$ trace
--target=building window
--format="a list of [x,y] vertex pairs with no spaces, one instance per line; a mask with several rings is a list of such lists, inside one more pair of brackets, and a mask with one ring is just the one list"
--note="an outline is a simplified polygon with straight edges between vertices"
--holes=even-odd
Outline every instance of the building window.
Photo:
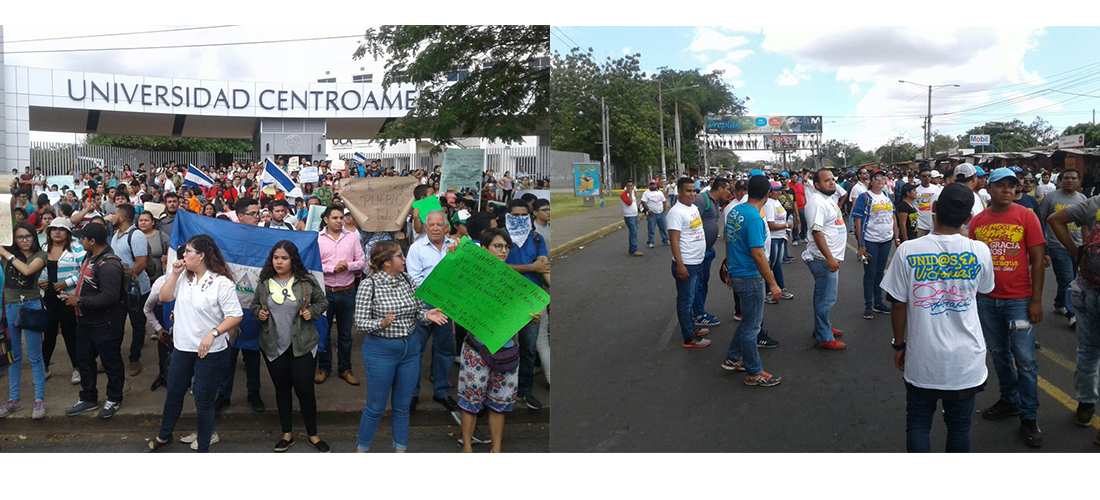
[[448,73],[447,78],[448,81],[455,82],[464,81],[467,77],[469,72],[467,65],[459,65],[455,71]]
[[326,78],[322,79],[318,79],[318,83],[334,83],[336,82],[336,78]]
[[537,70],[550,69],[550,57],[541,57],[539,58],[534,58],[529,61],[531,67]]
[[373,74],[364,74],[362,75],[355,75],[351,78],[353,83],[373,83]]

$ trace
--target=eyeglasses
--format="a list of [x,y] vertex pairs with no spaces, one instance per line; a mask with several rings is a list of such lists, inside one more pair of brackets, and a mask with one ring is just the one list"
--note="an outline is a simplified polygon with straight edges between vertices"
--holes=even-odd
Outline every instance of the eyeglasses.
[[245,213],[241,213],[240,215],[256,218],[259,217],[259,212],[249,212]]
[[184,252],[185,253],[192,253],[197,254],[202,253],[192,248],[186,248]]
[[33,235],[25,235],[21,236],[16,236],[15,238],[16,240],[25,241],[29,241],[33,239]]
[[503,250],[507,249],[510,250],[511,246],[505,243],[500,243],[496,244],[492,244],[488,247],[494,250]]

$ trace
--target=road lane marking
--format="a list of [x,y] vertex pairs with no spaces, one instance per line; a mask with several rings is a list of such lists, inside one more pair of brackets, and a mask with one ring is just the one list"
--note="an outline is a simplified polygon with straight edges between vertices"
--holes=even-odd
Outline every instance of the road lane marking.
[[[1076,413],[1077,402],[1067,394],[1052,384],[1041,377],[1038,377],[1038,387],[1058,401],[1073,413]],[[1091,422],[1090,426],[1095,429],[1100,429],[1100,417],[1094,415]]]
[[1071,373],[1075,371],[1075,364],[1067,359],[1056,353],[1047,349],[1037,349],[1046,357],[1057,364],[1070,371]]
[[667,346],[670,341],[672,335],[678,328],[678,318],[675,314],[672,319],[666,328],[662,335],[661,339],[659,343],[659,348],[663,349]]

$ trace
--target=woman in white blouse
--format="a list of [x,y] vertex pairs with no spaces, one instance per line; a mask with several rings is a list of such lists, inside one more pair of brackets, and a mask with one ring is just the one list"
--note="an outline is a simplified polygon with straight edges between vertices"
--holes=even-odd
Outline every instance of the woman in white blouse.
[[183,400],[190,384],[193,388],[197,417],[197,439],[199,452],[207,452],[214,426],[214,403],[218,386],[222,381],[229,354],[227,333],[238,326],[244,314],[236,294],[233,275],[212,237],[198,234],[187,241],[183,259],[174,262],[171,272],[159,293],[161,302],[175,301],[173,336],[174,350],[169,370],[168,387],[160,432],[142,451],[154,452],[174,441],[172,434],[182,408]]

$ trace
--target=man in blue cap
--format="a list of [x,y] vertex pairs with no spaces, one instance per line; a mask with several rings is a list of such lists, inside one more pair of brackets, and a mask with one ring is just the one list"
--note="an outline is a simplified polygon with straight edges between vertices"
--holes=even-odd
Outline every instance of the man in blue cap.
[[990,174],[990,172],[987,172],[979,166],[975,166],[975,171],[976,169],[978,182],[977,191],[978,194],[981,198],[986,207],[990,204],[990,196],[986,189]]

